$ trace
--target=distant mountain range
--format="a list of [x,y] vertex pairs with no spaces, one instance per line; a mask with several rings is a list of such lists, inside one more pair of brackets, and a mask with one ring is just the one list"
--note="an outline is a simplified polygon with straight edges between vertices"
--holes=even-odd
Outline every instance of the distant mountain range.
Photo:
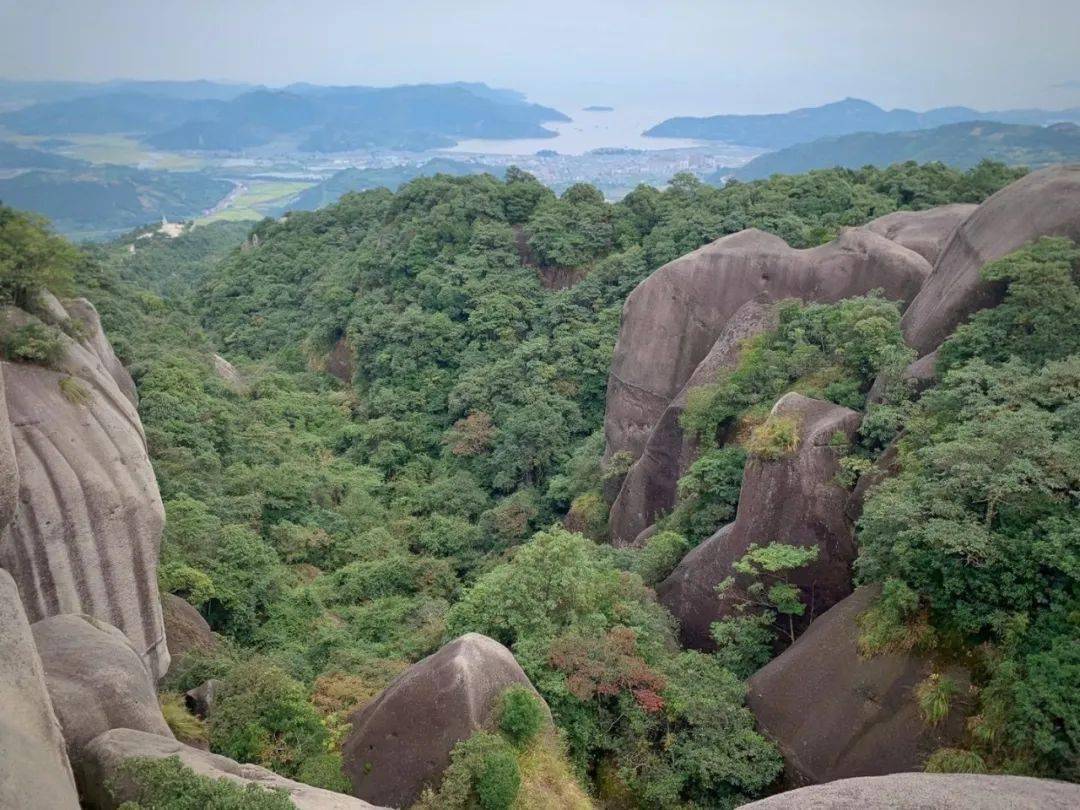
[[37,149],[20,147],[11,143],[0,141],[0,169],[44,169],[55,170],[76,169],[88,166],[86,162]]
[[310,211],[335,203],[343,194],[379,188],[387,188],[393,190],[416,178],[444,174],[459,176],[487,173],[502,177],[505,172],[502,168],[476,163],[459,161],[443,158],[435,158],[422,164],[383,168],[358,169],[350,168],[338,172],[325,180],[306,190],[280,208],[276,213],[280,214],[286,211]]
[[[476,83],[401,86],[380,88],[358,86],[336,87],[299,84],[281,90],[192,82],[188,83],[128,82],[107,86],[64,83],[62,87],[22,86],[21,95],[37,91],[45,100],[0,115],[0,126],[24,135],[133,133],[155,148],[172,150],[233,151],[264,145],[284,135],[293,139],[301,151],[332,152],[373,147],[412,150],[446,147],[465,137],[494,139],[553,137],[557,134],[541,125],[547,122],[571,120],[558,110],[527,102],[521,93]],[[0,84],[0,92],[18,96],[18,83]],[[84,95],[68,96],[86,87],[91,88]]]
[[911,160],[922,163],[938,161],[957,168],[969,168],[986,159],[1035,168],[1051,164],[1080,161],[1080,127],[1072,123],[1061,123],[1048,126],[1017,125],[986,121],[977,121],[946,125],[932,129],[887,133],[863,132],[799,144],[759,156],[743,166],[732,170],[721,170],[707,179],[714,183],[730,177],[741,180],[763,179],[775,174],[799,174],[813,169],[837,167],[860,168],[867,165],[884,166]]
[[829,137],[836,137],[854,133],[912,131],[977,120],[1016,124],[1043,125],[1064,121],[1080,123],[1080,108],[1056,111],[1024,109],[985,112],[966,107],[944,107],[921,112],[903,109],[885,110],[868,101],[849,98],[821,106],[804,108],[784,113],[757,115],[720,115],[708,117],[678,117],[668,119],[647,130],[643,135],[660,138],[670,137],[721,141],[748,146],[777,149]]

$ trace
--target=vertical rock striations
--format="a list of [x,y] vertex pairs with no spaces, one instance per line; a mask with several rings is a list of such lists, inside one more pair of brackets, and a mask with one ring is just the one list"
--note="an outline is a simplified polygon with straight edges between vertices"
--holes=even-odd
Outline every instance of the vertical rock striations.
[[[20,484],[14,517],[0,541],[0,565],[15,578],[30,622],[61,613],[85,613],[122,630],[156,678],[165,672],[169,662],[156,583],[156,570],[164,513],[134,402],[134,387],[103,336],[95,311],[87,301],[68,302],[85,337],[78,342],[62,334],[65,355],[50,367],[2,362],[7,417]],[[41,322],[24,311],[9,307],[0,312],[0,328],[11,329]],[[48,308],[53,320],[58,302]]]

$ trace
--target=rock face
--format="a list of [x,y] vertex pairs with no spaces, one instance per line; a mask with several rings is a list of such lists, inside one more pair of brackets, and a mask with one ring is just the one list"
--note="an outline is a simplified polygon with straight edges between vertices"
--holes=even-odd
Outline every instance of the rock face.
[[923,355],[937,348],[959,324],[976,311],[1000,303],[1003,285],[984,282],[979,274],[983,266],[1012,252],[1041,236],[1064,236],[1080,240],[1080,164],[1050,167],[1030,174],[999,191],[984,202],[957,229],[936,262],[933,272],[903,317],[901,325],[906,342]]
[[680,636],[685,646],[707,650],[713,648],[709,625],[736,612],[734,600],[715,594],[715,587],[733,573],[732,564],[743,556],[751,544],[765,545],[778,542],[819,549],[818,560],[792,574],[792,581],[799,586],[808,609],[802,625],[850,593],[850,568],[856,554],[851,523],[845,515],[848,493],[833,481],[839,468],[837,454],[828,444],[837,431],[850,439],[860,424],[860,414],[840,406],[789,392],[775,404],[771,414],[794,418],[799,425],[800,445],[791,456],[773,462],[751,457],[747,462],[735,520],[692,551],[656,589],[659,599],[680,621]]
[[624,307],[609,380],[605,422],[606,458],[623,451],[639,457],[662,414],[713,346],[734,314],[748,301],[762,294],[772,299],[797,298],[807,301],[830,302],[880,289],[892,300],[911,301],[931,269],[919,254],[866,229],[847,229],[828,245],[805,250],[793,250],[781,238],[753,229],[724,237],[658,269],[631,293]]
[[691,389],[716,382],[723,371],[732,369],[737,366],[743,341],[773,327],[776,323],[773,302],[764,296],[758,296],[742,305],[725,325],[718,338],[682,388],[666,407],[650,433],[642,453],[628,473],[612,506],[610,517],[612,541],[617,547],[635,543],[642,532],[654,522],[660,513],[671,509],[675,505],[678,480],[685,474],[697,456],[697,448],[691,437],[685,436],[678,422],[686,406]]
[[61,731],[46,688],[43,668],[14,582],[8,573],[0,569],[0,808],[40,807],[61,810],[78,810],[79,802]]
[[921,211],[899,211],[879,217],[866,225],[867,229],[918,253],[933,265],[959,225],[967,219],[979,206],[972,204],[952,204]]
[[326,359],[326,372],[346,384],[351,384],[355,371],[355,362],[353,349],[345,335],[336,341]]
[[351,731],[343,746],[344,769],[352,784],[354,794],[366,800],[396,807],[407,807],[417,800],[425,786],[437,787],[450,760],[450,752],[454,745],[488,724],[497,699],[507,687],[517,684],[532,686],[511,653],[503,645],[483,635],[472,633],[460,637],[403,672],[373,701],[353,716]]
[[46,684],[62,729],[71,762],[78,770],[84,747],[99,734],[114,728],[135,729],[170,738],[172,733],[162,717],[152,676],[123,633],[88,616],[68,614],[48,618],[33,625],[31,629],[44,668]]
[[[101,332],[96,313],[87,301],[66,302],[65,306],[78,315],[89,336],[80,343],[65,337],[66,355],[54,368],[4,362],[5,403],[20,485],[15,515],[0,541],[0,566],[13,574],[31,623],[59,613],[86,613],[123,630],[156,677],[165,673],[169,661],[157,592],[156,569],[164,513],[134,402],[134,387]],[[0,325],[20,326],[37,320],[23,311],[9,307],[0,312]]]
[[1080,786],[1064,782],[1015,776],[963,774],[898,773],[884,776],[844,779],[824,785],[811,786],[780,794],[742,806],[741,810],[931,810],[1048,810],[1072,810],[1080,805]]
[[[931,673],[931,664],[912,654],[884,654],[862,659],[857,649],[858,617],[877,599],[878,587],[863,587],[815,620],[795,644],[756,673],[749,681],[748,702],[763,733],[776,741],[785,759],[787,783],[795,786],[847,778],[921,770],[924,758],[939,747],[955,744],[963,737],[965,714],[963,703],[956,703],[942,725],[930,729],[920,717],[912,689]],[[962,700],[970,681],[967,672],[955,666],[942,674],[954,680]]]
[[173,594],[162,594],[162,607],[166,636],[173,665],[191,651],[211,651],[216,645],[216,640],[208,624],[199,612],[184,600]]
[[237,763],[233,760],[188,746],[175,740],[131,729],[119,728],[101,734],[87,745],[79,769],[80,784],[85,785],[86,805],[94,810],[115,810],[126,801],[137,799],[135,787],[129,778],[119,777],[119,767],[130,758],[162,759],[175,756],[186,766],[198,774],[215,779],[225,779],[240,785],[254,784],[271,789],[284,790],[298,810],[379,810],[366,802],[352,797],[302,784],[277,775],[259,766]]

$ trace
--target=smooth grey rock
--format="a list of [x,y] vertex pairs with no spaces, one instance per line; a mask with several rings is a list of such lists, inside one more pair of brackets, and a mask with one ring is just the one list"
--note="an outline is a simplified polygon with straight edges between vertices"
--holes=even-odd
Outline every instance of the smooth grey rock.
[[981,204],[957,229],[941,254],[930,277],[903,316],[901,326],[906,342],[922,355],[932,352],[972,313],[999,303],[1004,293],[1004,284],[983,282],[980,273],[983,266],[1018,249],[1042,236],[1062,236],[1080,240],[1080,164],[1050,167],[1030,174],[1002,189]]
[[[68,303],[95,330],[81,343],[63,336],[67,354],[54,370],[21,363],[2,363],[7,415],[20,483],[16,515],[0,541],[0,566],[9,570],[18,585],[30,622],[56,614],[85,613],[122,629],[157,677],[166,672],[169,661],[157,591],[156,570],[164,513],[150,460],[128,377],[109,348],[92,307],[78,300]],[[0,327],[7,328],[35,322],[36,318],[10,306],[0,311]],[[60,387],[70,377],[90,398],[88,402],[70,401]]]
[[190,712],[199,718],[206,719],[213,710],[221,683],[219,679],[211,678],[194,688],[185,692],[185,705]]
[[46,688],[44,671],[14,581],[6,571],[0,569],[0,807],[13,809],[38,807],[59,810],[78,810],[79,802],[62,734]]
[[[708,651],[715,647],[710,631],[711,623],[736,614],[737,603],[731,595],[719,596],[714,588],[734,572],[732,565],[745,554],[751,544],[766,545],[775,541],[819,550],[818,560],[792,573],[790,580],[800,588],[808,612],[794,623],[797,630],[851,592],[851,565],[856,555],[852,524],[845,515],[848,493],[834,481],[839,468],[837,452],[829,445],[836,432],[851,440],[860,423],[860,415],[850,409],[790,392],[773,405],[773,415],[794,417],[799,424],[800,445],[791,456],[773,462],[751,457],[747,461],[735,520],[688,554],[656,590],[659,601],[679,620],[683,645]],[[736,585],[745,585],[739,574]]]
[[161,595],[163,617],[168,645],[173,667],[177,664],[181,658],[193,651],[210,651],[216,647],[217,641],[208,623],[196,609],[180,597],[173,594],[166,593]]
[[654,426],[715,343],[730,319],[743,304],[761,294],[775,300],[793,298],[816,302],[831,302],[881,289],[887,298],[907,303],[915,296],[931,269],[923,256],[868,230],[844,229],[833,243],[805,250],[792,249],[781,238],[753,229],[726,236],[656,270],[632,292],[625,303],[609,379],[605,425],[606,459],[623,450],[639,457]]
[[962,742],[969,705],[966,696],[971,679],[965,670],[955,665],[942,673],[956,684],[958,693],[947,718],[937,727],[929,727],[921,718],[912,690],[934,670],[931,663],[915,654],[893,653],[862,658],[856,646],[860,632],[858,617],[875,601],[881,590],[874,586],[861,588],[813,621],[797,642],[753,675],[748,684],[747,704],[754,713],[761,731],[777,743],[785,759],[786,783],[793,786],[845,778],[921,770],[926,756],[942,746],[954,746]]
[[623,482],[610,514],[612,544],[616,546],[639,545],[641,534],[662,514],[675,506],[678,481],[689,469],[698,456],[696,442],[682,431],[679,420],[688,402],[690,391],[698,387],[714,383],[723,372],[737,367],[743,341],[776,326],[775,304],[763,295],[744,303],[726,324],[706,356],[697,366],[686,383],[665,409],[650,433],[641,456],[635,461]]
[[99,735],[113,728],[130,728],[166,737],[173,736],[162,715],[155,689],[154,679],[124,634],[115,628],[86,615],[67,614],[50,617],[34,624],[31,629],[44,670],[47,688],[62,729],[70,759],[77,772],[85,745]]
[[866,228],[921,254],[932,266],[956,229],[977,209],[978,205],[957,203],[919,211],[898,211],[885,215],[867,223]]
[[843,779],[826,784],[807,787],[780,794],[742,806],[741,810],[1073,810],[1080,806],[1080,786],[1065,782],[1016,776],[960,774],[898,773],[884,776]]
[[82,321],[87,331],[87,336],[84,343],[98,358],[117,386],[132,403],[137,406],[138,402],[136,386],[128,371],[119,360],[104,333],[97,309],[85,298],[65,299],[64,306],[71,317]]
[[135,730],[121,728],[108,731],[95,738],[87,745],[79,770],[80,783],[86,786],[84,790],[88,807],[92,810],[115,810],[124,802],[138,797],[130,779],[120,776],[120,767],[126,760],[134,758],[164,759],[174,756],[197,774],[214,779],[224,779],[242,786],[251,784],[285,791],[298,810],[381,810],[364,801],[342,794],[306,785],[287,779],[259,766],[239,763],[225,757],[197,749],[175,740]]
[[425,786],[438,787],[454,746],[487,725],[498,697],[511,685],[532,686],[508,648],[485,636],[471,632],[451,642],[399,675],[379,696],[353,716],[351,730],[342,748],[345,772],[352,784],[354,794],[368,801],[406,808],[418,799]]

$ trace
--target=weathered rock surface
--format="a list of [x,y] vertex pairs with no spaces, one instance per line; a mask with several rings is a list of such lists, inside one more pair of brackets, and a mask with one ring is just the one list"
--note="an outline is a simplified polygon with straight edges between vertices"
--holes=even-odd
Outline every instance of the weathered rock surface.
[[[8,569],[17,583],[30,622],[63,613],[86,613],[122,629],[157,677],[165,672],[169,661],[157,592],[156,569],[164,513],[134,402],[134,388],[100,330],[96,312],[86,301],[67,302],[89,333],[81,343],[65,337],[66,356],[55,369],[3,362],[6,411],[20,483],[15,516],[0,541],[0,567]],[[17,326],[36,320],[20,310],[9,307],[0,312],[1,323]]]
[[967,219],[979,206],[973,204],[951,204],[920,211],[897,211],[878,218],[868,223],[865,228],[918,253],[933,265],[959,225]]
[[85,341],[90,349],[100,360],[105,369],[123,393],[133,404],[137,406],[137,391],[133,380],[127,370],[119,360],[104,333],[97,310],[88,300],[81,298],[65,300],[64,305],[69,316],[85,324],[87,336]]
[[1004,285],[983,281],[979,273],[985,264],[1000,258],[1042,236],[1064,236],[1080,240],[1080,164],[1052,167],[1031,173],[996,193],[980,205],[957,229],[941,254],[930,277],[903,316],[901,325],[906,341],[922,355],[934,350],[973,312],[1000,303]]
[[175,756],[186,766],[200,775],[217,779],[225,779],[240,785],[254,784],[271,789],[284,790],[298,810],[379,810],[366,802],[346,795],[306,785],[287,779],[259,766],[238,763],[230,759],[191,747],[175,740],[121,727],[104,733],[87,744],[79,769],[79,781],[84,787],[87,806],[93,810],[115,810],[124,802],[138,797],[131,780],[120,775],[120,766],[130,758],[162,759]]
[[212,354],[212,361],[215,374],[222,380],[229,389],[235,392],[242,392],[245,388],[245,384],[243,378],[233,364],[219,354]]
[[883,654],[868,658],[860,657],[857,646],[859,634],[858,617],[872,604],[880,591],[876,586],[861,588],[815,620],[797,642],[750,678],[747,701],[763,733],[776,741],[785,759],[787,783],[794,786],[846,778],[921,770],[925,757],[940,747],[958,743],[964,734],[965,710],[963,699],[970,681],[967,672],[955,666],[942,673],[957,685],[959,697],[945,721],[935,728],[928,727],[920,716],[912,690],[933,671],[930,663],[913,654]]
[[70,760],[78,771],[84,747],[98,735],[115,728],[134,729],[165,737],[173,737],[159,707],[153,677],[124,634],[115,628],[84,615],[68,614],[50,617],[34,624],[31,629],[43,666],[47,688],[62,729]]
[[44,671],[14,581],[6,571],[0,569],[0,807],[13,809],[37,807],[61,810],[78,810],[79,802],[62,734],[46,688]]
[[610,519],[612,543],[617,546],[637,543],[636,538],[663,513],[675,505],[678,480],[685,474],[697,456],[697,445],[680,427],[679,420],[686,406],[691,389],[716,382],[723,371],[733,369],[738,363],[742,343],[747,339],[773,327],[776,323],[774,303],[760,295],[743,304],[728,321],[708,353],[695,369],[686,383],[665,409],[650,433],[642,454],[632,466],[623,483],[611,510]]
[[183,657],[193,651],[211,651],[216,645],[216,640],[208,623],[196,609],[180,597],[173,594],[162,594],[162,610],[167,641],[173,666]]
[[437,787],[455,744],[488,724],[498,696],[513,684],[532,685],[508,649],[486,636],[471,632],[456,639],[402,673],[378,697],[353,716],[352,729],[343,746],[344,769],[351,782],[354,794],[368,801],[403,808],[416,801],[425,786]]
[[355,371],[354,351],[347,338],[344,335],[337,340],[326,358],[326,372],[347,384],[351,384]]
[[1060,781],[1014,776],[967,774],[898,773],[884,776],[843,779],[828,784],[805,787],[744,805],[739,810],[974,810],[1072,810],[1080,805],[1080,786]]
[[631,293],[624,307],[609,380],[605,422],[606,458],[624,450],[638,458],[659,418],[718,339],[728,321],[743,304],[762,293],[772,299],[797,298],[807,301],[830,302],[880,289],[892,300],[911,301],[931,270],[921,255],[866,229],[845,229],[833,243],[806,250],[791,249],[781,238],[753,229],[719,239],[658,269]]
[[184,693],[187,710],[196,716],[205,719],[211,712],[215,704],[221,683],[219,679],[211,678],[194,688]]
[[[721,597],[715,593],[715,587],[733,573],[732,564],[743,556],[751,544],[766,545],[774,541],[819,549],[818,560],[794,572],[790,580],[801,589],[804,603],[809,606],[805,617],[796,625],[800,627],[850,593],[851,566],[856,554],[852,525],[845,515],[848,493],[834,482],[838,467],[838,455],[829,442],[837,431],[850,439],[860,424],[860,414],[834,404],[790,393],[778,400],[771,413],[794,418],[799,424],[800,445],[791,456],[773,462],[751,457],[746,463],[736,519],[707,540],[681,561],[673,573],[656,587],[658,598],[680,621],[680,636],[685,646],[708,650],[714,647],[710,634],[710,624],[735,613],[737,604],[732,595]],[[736,576],[736,585],[745,584]]]

